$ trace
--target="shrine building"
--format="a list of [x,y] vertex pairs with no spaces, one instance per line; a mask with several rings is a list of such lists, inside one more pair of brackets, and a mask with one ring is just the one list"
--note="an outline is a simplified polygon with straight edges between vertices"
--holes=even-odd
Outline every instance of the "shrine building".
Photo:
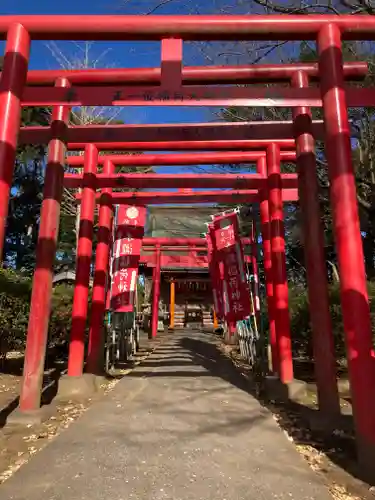
[[[165,327],[177,329],[202,327],[213,329],[213,301],[208,268],[207,251],[204,247],[190,246],[180,247],[164,244],[160,246],[161,274],[160,280],[159,325],[162,320]],[[206,223],[210,221],[215,208],[211,206],[194,207],[180,206],[149,206],[144,238],[172,239],[202,238],[207,229]],[[156,246],[143,245],[141,256],[140,272],[145,276],[145,301],[151,306],[152,301],[153,275],[156,264]]]

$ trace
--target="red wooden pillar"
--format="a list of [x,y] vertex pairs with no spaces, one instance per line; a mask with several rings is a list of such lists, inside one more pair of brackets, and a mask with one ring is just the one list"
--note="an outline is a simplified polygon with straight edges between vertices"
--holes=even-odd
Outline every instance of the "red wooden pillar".
[[7,218],[8,214],[9,194],[12,182],[21,114],[21,96],[26,83],[30,46],[30,36],[26,29],[20,24],[12,24],[8,31],[3,64],[0,85],[0,260],[2,260]]
[[160,245],[156,245],[155,251],[156,253],[156,264],[154,269],[153,284],[153,295],[152,310],[151,337],[156,339],[158,328],[159,305],[160,291],[161,269],[161,250]]
[[96,191],[95,184],[95,180],[97,165],[98,151],[94,144],[88,144],[85,149],[83,189],[81,203],[81,208],[79,234],[79,238],[77,248],[77,258],[75,287],[73,300],[72,321],[68,368],[68,376],[81,376],[83,372],[85,339],[85,331],[88,309],[89,287],[92,252],[93,230]]
[[[103,360],[102,355],[104,348],[103,325],[106,303],[106,290],[108,282],[109,261],[113,214],[112,197],[112,188],[102,188],[101,193],[99,215],[98,239],[96,249],[95,270],[94,275],[89,336],[89,341],[87,363],[87,373],[99,374],[104,370],[101,364]],[[106,160],[103,169],[103,173],[110,174],[114,172],[114,166],[110,160]]]
[[[69,115],[69,108],[62,106],[58,106],[53,109],[51,126],[52,138],[49,144],[47,165],[46,169],[38,239],[36,254],[36,265],[34,274],[25,354],[24,371],[19,406],[21,411],[30,411],[39,409],[43,377],[51,302],[53,273],[60,218],[60,207],[63,189],[64,161],[66,148],[65,139],[66,126]],[[68,87],[69,83],[66,79],[62,78],[56,81],[56,86]]]
[[[311,113],[308,107],[293,108],[294,127],[296,140],[296,161],[298,176],[299,200],[302,219],[303,243],[307,276],[310,318],[311,322],[315,373],[315,379],[317,384],[319,409],[328,416],[335,416],[340,414],[340,407],[337,384],[333,335],[329,306],[329,299],[327,275],[324,247],[324,235],[321,221],[318,194],[318,184],[316,171],[315,145],[311,127]],[[305,72],[300,71],[293,76],[292,83],[294,87],[300,88],[309,87],[308,77]]]
[[334,25],[327,25],[319,32],[318,39],[319,64],[326,133],[326,149],[331,187],[330,192],[335,237],[340,275],[341,303],[346,341],[354,420],[358,447],[358,457],[364,471],[373,476],[375,459],[375,399],[373,395],[375,384],[375,371],[371,324],[366,281],[362,243],[358,213],[355,181],[351,155],[350,133],[344,87],[341,37],[340,30]]
[[[188,245],[188,266],[190,267],[194,267],[194,252],[192,249],[193,246],[192,245]],[[180,191],[184,192],[187,190],[183,189],[180,189]]]
[[285,251],[285,241],[283,213],[282,188],[280,170],[280,149],[278,145],[272,144],[267,147],[267,164],[270,225],[271,244],[273,279],[273,302],[276,326],[276,332],[279,360],[279,375],[282,383],[290,383],[293,379],[293,369],[291,343],[290,322],[288,304],[288,292]]
[[[272,255],[271,250],[270,225],[269,214],[268,191],[266,188],[259,191],[260,209],[261,233],[262,238],[263,256],[265,279],[269,328],[270,343],[272,358],[272,370],[274,374],[279,373],[279,360],[277,344],[276,331],[275,314],[273,302],[273,292],[274,288],[273,283]],[[266,178],[267,175],[267,170],[266,157],[261,157],[257,163],[257,172]]]

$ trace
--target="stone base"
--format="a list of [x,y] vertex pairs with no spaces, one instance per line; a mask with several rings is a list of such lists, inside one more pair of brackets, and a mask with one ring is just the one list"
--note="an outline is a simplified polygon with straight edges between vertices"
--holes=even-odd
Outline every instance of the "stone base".
[[224,337],[224,343],[228,345],[236,345],[237,341],[236,337],[235,335],[225,334]]
[[294,380],[286,384],[282,383],[277,376],[267,376],[265,379],[265,389],[267,397],[271,400],[280,403],[285,403],[291,400],[297,400],[305,396],[306,392],[306,383],[302,381],[298,380]]
[[356,437],[357,445],[357,449],[358,477],[372,486],[375,486],[375,443],[361,436],[357,433]]
[[73,400],[89,399],[97,392],[102,381],[102,377],[87,373],[77,377],[65,375],[59,381],[56,398],[60,400],[68,400],[75,399]]
[[[334,414],[330,415],[319,410],[314,410],[310,409],[306,409],[306,413],[305,417],[308,422],[309,426],[311,430],[320,433],[327,437],[331,436],[333,432],[338,429],[341,430],[349,430],[352,426],[352,422],[347,422],[347,419],[345,415],[338,414]],[[350,416],[349,420],[352,420]]]
[[237,333],[233,331],[231,332],[228,326],[224,329],[223,336],[223,340],[225,344],[230,345],[236,345],[237,343],[238,338]]
[[31,426],[38,425],[47,420],[51,417],[54,412],[54,408],[49,405],[35,410],[27,411],[21,411],[18,406],[7,418],[6,423],[13,426],[27,427]]

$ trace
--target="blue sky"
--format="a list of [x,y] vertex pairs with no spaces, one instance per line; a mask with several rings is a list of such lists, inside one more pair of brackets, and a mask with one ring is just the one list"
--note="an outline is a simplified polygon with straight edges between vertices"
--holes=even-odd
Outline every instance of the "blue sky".
[[[136,14],[150,12],[155,6],[159,4],[158,0],[65,0],[61,2],[46,0],[1,0],[1,14],[122,14]],[[156,66],[160,64],[160,42],[99,42],[92,45],[90,52],[92,59],[101,58],[99,67],[145,67]],[[220,110],[207,108],[147,107],[137,108],[127,107],[121,113],[121,119],[128,123],[166,123],[214,121],[220,119],[216,113]],[[164,14],[213,13],[223,8],[228,9],[228,13],[236,13],[245,12],[239,7],[232,7],[230,1],[224,3],[225,7],[220,6],[220,0],[197,0],[193,2],[186,0],[175,0],[171,2],[167,1],[163,7],[156,10],[153,14]],[[221,63],[218,61],[210,62],[212,55],[220,52],[212,46],[202,47],[196,44],[185,43],[184,48],[184,65],[199,65]],[[30,63],[30,69],[51,69],[58,68],[59,64],[52,55],[50,50],[45,42],[35,41],[32,45]],[[59,49],[71,60],[79,55],[80,49],[73,42],[57,42]],[[158,172],[179,172],[181,168],[170,168],[158,168]],[[184,166],[183,171],[188,171]]]
[[[56,2],[49,0],[1,0],[1,14],[116,14],[120,13],[121,0],[74,0],[65,0],[61,2]],[[160,42],[96,42],[90,51],[92,59],[100,57],[102,66],[125,67],[146,67],[160,65]],[[128,108],[125,117],[126,121],[134,123],[144,123],[177,122],[181,121],[181,109],[165,108],[142,108],[136,109]],[[47,46],[46,42],[34,41],[32,45],[30,63],[30,69],[53,69],[59,66]],[[200,109],[184,109],[184,121],[188,122],[203,121],[207,120],[209,111]],[[57,42],[59,48],[70,58],[74,57],[80,52],[75,44],[70,42]],[[189,50],[187,50],[186,58],[189,59]]]

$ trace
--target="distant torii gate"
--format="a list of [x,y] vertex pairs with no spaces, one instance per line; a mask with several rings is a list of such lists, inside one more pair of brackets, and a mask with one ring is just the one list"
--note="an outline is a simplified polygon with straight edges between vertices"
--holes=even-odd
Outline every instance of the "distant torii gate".
[[[68,161],[71,166],[78,166],[83,164],[83,174],[65,174],[65,187],[79,187],[83,184],[81,215],[93,225],[93,211],[92,207],[94,192],[97,187],[108,187],[125,186],[129,188],[154,187],[158,188],[199,187],[218,187],[223,188],[253,186],[259,188],[267,188],[267,176],[259,174],[246,174],[242,175],[230,174],[215,175],[211,174],[182,174],[178,176],[165,174],[121,174],[115,173],[115,165],[130,164],[138,164],[149,165],[154,159],[154,155],[146,155],[146,160],[140,156],[133,157],[117,155],[100,157],[96,151],[96,160],[104,163],[105,174],[96,174],[95,165],[91,156],[93,145],[87,145],[85,151],[85,156],[70,157]],[[142,192],[112,193],[112,203],[117,204],[126,203],[145,204],[170,203],[205,203],[209,202],[234,203],[246,203],[259,201],[257,190],[250,191],[243,189],[231,191],[189,192]],[[225,163],[231,160],[235,162],[257,161],[266,156],[266,152],[254,152],[244,153],[206,153],[204,161]],[[90,255],[86,252],[86,238],[82,244],[78,246],[78,256],[77,273],[80,277],[80,281],[86,284],[85,296],[87,295],[89,275],[89,268],[83,263],[90,260]],[[156,336],[160,280],[160,252],[156,251],[154,290],[152,337]],[[177,154],[173,155],[163,155],[155,161],[159,165],[164,163],[178,165],[196,164],[200,156],[196,154]],[[282,181],[284,201],[297,201],[297,178],[295,174],[283,174]],[[69,365],[75,374],[83,372],[83,359],[81,355],[77,361],[78,365]],[[84,324],[76,321],[75,328],[81,331],[74,331],[74,337],[83,339],[84,331]],[[295,160],[295,153],[286,151],[280,154],[280,160],[289,161]],[[273,333],[272,339],[276,353],[276,333]],[[85,275],[82,274],[80,263],[85,267]],[[274,367],[278,366],[277,358],[274,358]],[[286,286],[286,271],[284,266],[284,277]],[[285,332],[289,331],[289,326],[285,325]],[[287,377],[282,377],[283,382],[287,382]],[[294,376],[289,370],[289,378]],[[81,302],[81,293],[77,297]],[[80,193],[77,198],[82,198]],[[90,328],[95,329],[94,325]]]

